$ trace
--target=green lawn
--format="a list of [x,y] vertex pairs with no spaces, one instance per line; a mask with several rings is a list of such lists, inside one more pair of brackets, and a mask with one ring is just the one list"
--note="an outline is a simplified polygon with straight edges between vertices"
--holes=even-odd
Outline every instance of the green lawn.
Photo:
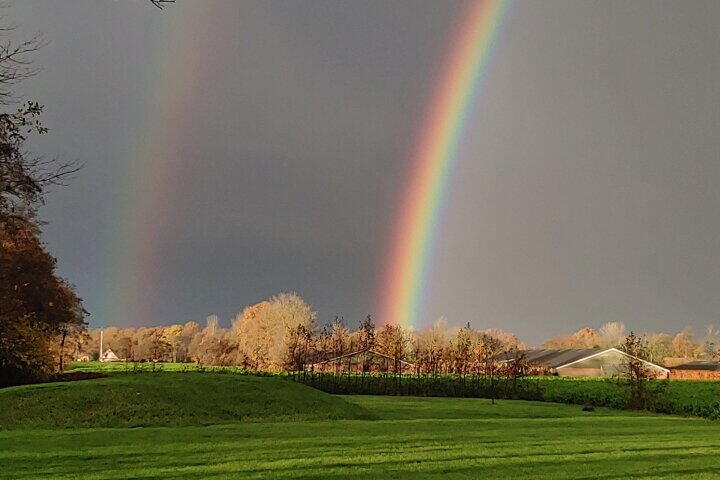
[[[159,374],[121,375],[105,379],[24,387],[0,390],[0,404],[5,412],[4,427],[13,429],[0,431],[0,478],[16,479],[37,478],[138,479],[142,478],[213,479],[469,479],[514,478],[586,479],[665,478],[701,479],[720,478],[720,423],[699,419],[622,412],[604,409],[586,413],[576,406],[504,400],[493,406],[485,399],[348,396],[332,396],[275,378],[260,378],[234,375],[165,373]],[[124,404],[143,419],[137,424],[174,424],[191,426],[129,428],[33,428],[64,414],[61,408],[45,413],[38,405],[62,402],[67,420],[52,423],[62,426],[92,422],[126,425],[123,415],[101,421],[108,412],[83,402],[90,397],[113,391],[114,406],[123,395],[130,397]],[[142,403],[138,410],[127,392],[137,390],[149,395],[152,389],[159,392]],[[180,413],[178,417],[147,414],[148,409],[156,412],[170,408]],[[191,385],[181,397],[173,385]],[[329,410],[333,416],[372,419],[327,419]],[[225,423],[208,426],[196,426],[205,423]]]

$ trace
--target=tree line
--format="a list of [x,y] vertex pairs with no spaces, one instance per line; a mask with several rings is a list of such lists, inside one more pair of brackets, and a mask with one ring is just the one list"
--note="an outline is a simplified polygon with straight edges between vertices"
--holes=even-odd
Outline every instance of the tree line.
[[[484,345],[493,344],[497,350],[527,348],[514,334],[497,329],[477,330],[467,325],[461,328],[448,327],[445,319],[419,331],[392,324],[377,327],[370,315],[352,328],[342,317],[337,317],[327,325],[318,326],[316,312],[296,293],[281,293],[266,301],[247,307],[232,320],[229,328],[222,328],[216,315],[208,316],[204,326],[194,321],[168,326],[130,328],[107,327],[103,329],[104,349],[110,348],[120,358],[128,361],[191,362],[206,365],[233,365],[260,371],[302,370],[305,366],[353,352],[371,349],[395,359],[413,363],[425,372],[463,372],[469,368],[470,359]],[[100,353],[100,329],[76,332],[65,341],[62,351],[64,358],[72,360],[96,360]]]
[[[674,359],[720,359],[720,328],[709,324],[701,335],[696,336],[691,327],[685,327],[674,334],[663,332],[656,333],[650,332],[641,335],[644,341],[643,358],[652,362],[662,364],[672,363]],[[553,349],[578,348],[616,347],[622,345],[628,335],[626,326],[620,322],[610,322],[603,325],[597,330],[590,328],[582,328],[576,332],[555,337],[544,342],[544,347]]]
[[[478,370],[483,362],[504,352],[524,350],[528,348],[515,334],[498,329],[476,329],[467,324],[461,327],[451,327],[444,318],[421,329],[410,329],[394,324],[376,326],[370,316],[352,326],[340,316],[325,325],[318,325],[316,312],[296,293],[281,293],[267,300],[245,308],[224,329],[216,315],[208,316],[203,326],[194,321],[166,326],[129,328],[109,327],[103,329],[104,349],[110,348],[121,359],[134,362],[191,362],[203,365],[232,365],[258,371],[299,371],[318,363],[354,352],[372,350],[395,360],[388,370],[400,370],[400,361],[412,363],[414,372],[468,374]],[[697,340],[687,328],[675,335],[663,334],[643,334],[643,358],[660,364],[668,357],[697,358],[712,358],[717,355],[715,329],[709,328],[704,338]],[[575,333],[551,339],[544,343],[544,348],[585,348],[622,346],[628,335],[623,324],[611,321],[598,329],[585,328]],[[100,354],[100,329],[76,330],[58,345],[57,355],[68,360],[97,360]]]

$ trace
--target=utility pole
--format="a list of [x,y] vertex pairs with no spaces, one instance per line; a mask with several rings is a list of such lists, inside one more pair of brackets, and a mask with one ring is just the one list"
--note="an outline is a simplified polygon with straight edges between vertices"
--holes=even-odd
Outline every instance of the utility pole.
[[103,329],[101,329],[100,334],[100,344],[99,361],[102,361],[103,355],[103,333],[104,333]]

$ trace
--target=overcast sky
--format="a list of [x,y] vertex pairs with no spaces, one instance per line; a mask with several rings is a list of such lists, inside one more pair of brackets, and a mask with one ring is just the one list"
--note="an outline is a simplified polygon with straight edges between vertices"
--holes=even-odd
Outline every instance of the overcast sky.
[[[321,323],[342,314],[351,326],[375,308],[397,192],[405,179],[409,152],[450,42],[466,3],[447,1],[180,1],[161,12],[139,0],[17,0],[7,12],[22,34],[41,31],[50,43],[36,58],[42,73],[22,87],[23,94],[46,105],[47,135],[31,144],[35,153],[83,162],[86,166],[68,188],[54,190],[42,212],[46,241],[63,275],[76,285],[90,312],[91,325],[153,325],[199,320],[214,312],[225,322],[245,306],[284,290],[295,290],[317,309]],[[689,324],[699,331],[720,317],[720,1],[671,1],[516,1],[510,6],[461,148],[432,265],[424,323],[444,314],[451,324],[506,328],[531,343],[581,327],[619,320],[638,330],[677,330]]]

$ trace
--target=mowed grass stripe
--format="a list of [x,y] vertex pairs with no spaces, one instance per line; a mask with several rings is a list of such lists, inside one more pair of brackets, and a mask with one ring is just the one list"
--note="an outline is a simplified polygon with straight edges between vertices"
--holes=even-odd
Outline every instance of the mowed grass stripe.
[[[274,447],[268,442],[248,450],[242,441],[205,445],[194,443],[176,452],[177,441],[173,440],[149,450],[136,447],[110,451],[106,448],[91,449],[73,458],[84,478],[145,478],[156,476],[175,479],[180,473],[197,474],[197,478],[205,478],[210,475],[231,473],[246,478],[338,478],[333,475],[358,475],[381,471],[391,474],[427,473],[432,474],[439,472],[453,476],[465,472],[501,472],[515,475],[541,468],[537,473],[547,474],[555,471],[558,463],[579,475],[589,464],[607,462],[613,471],[620,465],[623,472],[648,473],[648,467],[660,459],[664,462],[682,462],[686,474],[693,459],[716,453],[715,446],[685,448],[682,453],[667,447],[640,449],[629,449],[620,444],[615,445],[616,451],[609,451],[607,441],[584,441],[580,448],[569,448],[561,443],[525,445],[515,440],[507,441],[503,448],[491,448],[482,444],[469,446],[462,434],[456,442],[443,444],[444,449],[434,448],[418,449],[416,443],[399,448],[394,442],[372,448],[373,452],[354,453],[356,448],[331,451],[312,449],[313,455],[308,457],[308,449],[284,451],[284,458],[271,460],[253,457],[257,450],[268,452]],[[61,478],[73,478],[74,471],[63,470],[63,465],[48,465],[47,459],[38,458],[45,467],[17,478],[38,478],[37,476],[57,475]],[[655,470],[654,474],[677,471],[675,467]],[[134,439],[142,438],[142,431],[132,431]],[[705,471],[705,466],[702,462],[694,467]],[[348,443],[350,436],[338,440],[342,443]],[[358,440],[357,435],[352,435],[352,440]],[[589,471],[594,477],[598,473]],[[146,467],[161,464],[155,468]]]
[[[34,432],[2,455],[3,463],[14,471],[13,478],[293,478],[319,479],[344,478],[447,478],[625,478],[629,476],[652,478],[713,478],[720,473],[716,457],[720,447],[720,428],[712,422],[677,418],[627,415],[623,417],[486,420],[455,421],[444,424],[438,421],[412,421],[270,422],[223,427],[83,430],[79,444],[52,453],[52,445],[61,445],[77,436],[65,431]],[[502,410],[506,404],[515,409],[514,401],[490,406],[478,400],[478,409],[490,408]],[[3,432],[0,436],[1,443],[20,432]],[[25,454],[27,447],[41,452],[29,457]]]

